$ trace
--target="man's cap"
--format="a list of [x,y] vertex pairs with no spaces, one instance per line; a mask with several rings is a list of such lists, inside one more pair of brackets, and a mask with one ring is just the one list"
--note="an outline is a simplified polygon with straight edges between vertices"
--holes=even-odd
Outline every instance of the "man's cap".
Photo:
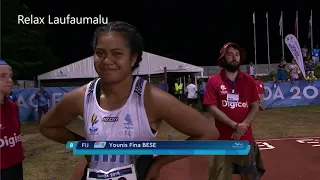
[[8,65],[5,61],[1,60],[0,61],[0,65]]
[[229,42],[225,44],[224,45],[221,49],[220,52],[220,56],[218,60],[218,64],[221,68],[223,65],[223,58],[225,55],[228,47],[231,46],[239,50],[240,54],[240,63],[243,64],[245,62],[246,58],[246,51],[244,49],[240,48],[240,46],[238,44],[230,42]]

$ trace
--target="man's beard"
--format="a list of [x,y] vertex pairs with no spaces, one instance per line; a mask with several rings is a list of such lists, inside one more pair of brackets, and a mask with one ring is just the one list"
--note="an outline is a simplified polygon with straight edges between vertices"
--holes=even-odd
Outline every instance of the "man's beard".
[[238,71],[240,67],[240,63],[239,63],[235,65],[232,64],[232,62],[229,63],[225,61],[223,61],[223,68],[230,72],[234,72]]

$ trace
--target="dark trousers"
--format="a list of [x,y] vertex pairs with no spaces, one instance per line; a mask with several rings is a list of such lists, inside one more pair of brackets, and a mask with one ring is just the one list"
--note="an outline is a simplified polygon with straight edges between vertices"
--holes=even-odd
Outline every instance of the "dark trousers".
[[204,103],[203,105],[204,95],[200,94],[200,99],[201,107],[203,112],[206,112],[206,109]]
[[46,114],[48,111],[48,105],[43,105],[45,106],[38,106],[38,112],[37,110],[38,116],[38,123],[39,123],[42,117],[42,115]]
[[181,97],[182,97],[181,94],[174,94],[174,95],[178,100],[182,100]]
[[18,163],[18,164],[12,166],[8,168],[2,169],[0,172],[1,177],[0,179],[3,180],[23,180],[23,170],[22,163]]

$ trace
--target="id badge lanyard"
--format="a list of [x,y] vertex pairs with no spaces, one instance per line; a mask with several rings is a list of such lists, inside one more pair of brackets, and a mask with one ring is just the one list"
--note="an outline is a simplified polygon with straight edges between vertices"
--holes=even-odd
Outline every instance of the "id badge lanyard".
[[235,89],[236,78],[234,81],[228,80],[228,82],[232,90],[231,93],[234,94],[235,92],[234,87]]

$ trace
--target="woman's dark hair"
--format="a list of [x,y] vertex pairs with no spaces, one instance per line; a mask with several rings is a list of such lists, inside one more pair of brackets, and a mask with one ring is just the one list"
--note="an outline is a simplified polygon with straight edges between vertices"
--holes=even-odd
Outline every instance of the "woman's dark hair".
[[132,69],[133,70],[140,66],[139,65],[139,64],[142,60],[142,56],[144,48],[143,40],[140,34],[136,29],[135,27],[125,22],[117,21],[113,21],[115,22],[109,22],[107,25],[98,27],[95,31],[94,33],[92,45],[94,50],[96,49],[97,41],[97,39],[102,33],[109,32],[113,31],[121,33],[128,42],[131,52],[132,55],[135,54],[137,55],[137,59]]

